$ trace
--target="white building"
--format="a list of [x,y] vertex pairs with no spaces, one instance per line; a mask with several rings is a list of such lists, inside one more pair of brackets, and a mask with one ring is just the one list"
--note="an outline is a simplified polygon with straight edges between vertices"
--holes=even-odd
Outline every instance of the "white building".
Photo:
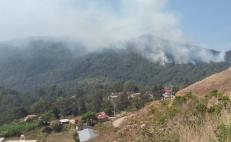
[[59,120],[61,124],[68,124],[70,120],[68,119],[63,119]]
[[95,131],[95,130],[87,128],[88,129],[86,129],[79,131],[78,130],[79,138],[80,142],[86,142],[97,137],[98,136],[96,132]]

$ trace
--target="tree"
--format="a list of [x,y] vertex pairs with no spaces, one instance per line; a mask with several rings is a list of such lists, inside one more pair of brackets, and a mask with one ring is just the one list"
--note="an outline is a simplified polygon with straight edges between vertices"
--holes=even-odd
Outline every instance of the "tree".
[[54,108],[52,109],[52,113],[53,113],[55,118],[58,119],[60,118],[60,110],[56,108]]
[[132,92],[138,92],[139,90],[139,89],[134,81],[126,81],[123,86],[124,91],[127,92],[127,91]]
[[113,113],[113,107],[112,103],[108,101],[104,101],[103,105],[102,103],[103,111],[107,114],[112,115]]
[[92,112],[88,112],[84,114],[83,114],[81,118],[83,122],[86,122],[84,123],[96,120],[96,113]]
[[161,98],[163,93],[163,87],[159,85],[155,86],[154,85],[151,89],[151,91],[157,99]]
[[127,93],[122,93],[124,94],[120,95],[118,100],[117,107],[118,105],[117,109],[122,110],[126,109],[129,105],[130,107],[130,102],[129,102]]
[[132,99],[131,103],[132,101],[132,106],[137,110],[143,107],[144,107],[144,102],[141,97],[136,97],[132,98]]
[[51,127],[53,131],[57,132],[61,132],[62,130],[62,125],[60,121],[58,120],[51,122]]

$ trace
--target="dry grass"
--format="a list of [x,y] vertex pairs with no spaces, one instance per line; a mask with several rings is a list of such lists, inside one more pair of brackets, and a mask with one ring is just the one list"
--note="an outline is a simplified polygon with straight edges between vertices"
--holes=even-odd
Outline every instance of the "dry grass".
[[[37,129],[33,131],[31,131],[25,134],[26,138],[26,139],[31,140],[29,139],[33,140],[35,139],[39,142],[74,142],[73,136],[72,131],[73,133],[74,128],[68,128],[68,129],[62,132],[58,133],[52,133],[48,135],[48,134],[41,133],[40,130],[41,129]],[[20,138],[18,138],[12,138],[9,140],[16,140]]]
[[[99,132],[102,133],[99,138],[93,142],[155,142],[218,142],[219,140],[216,133],[218,128],[221,124],[229,125],[231,121],[231,103],[229,100],[229,106],[223,108],[220,113],[214,112],[203,111],[197,110],[195,106],[199,102],[205,103],[206,107],[210,102],[210,106],[216,105],[217,101],[213,105],[214,100],[202,100],[192,96],[190,97],[166,101],[161,103],[157,101],[134,113],[129,115],[127,120],[126,120],[121,128],[117,129],[113,129],[109,123],[105,126],[98,128]],[[229,142],[229,139],[226,139],[221,142]]]
[[216,135],[216,131],[219,125],[223,123],[229,125],[227,124],[231,122],[231,114],[229,113],[225,110],[223,110],[220,116],[214,115],[216,116],[209,116],[209,115],[204,118],[203,123],[202,125],[199,125],[195,127],[191,127],[188,125],[180,125],[178,130],[177,130],[180,135],[180,141],[183,142],[217,142],[218,140]]
[[204,96],[208,93],[214,90],[217,90],[222,93],[227,95],[231,96],[231,87],[230,89],[231,83],[231,68],[228,69],[224,71],[213,75],[203,80],[189,86],[182,90],[177,93],[179,95],[184,95],[188,93],[188,92],[192,92],[193,94],[197,94],[199,96]]

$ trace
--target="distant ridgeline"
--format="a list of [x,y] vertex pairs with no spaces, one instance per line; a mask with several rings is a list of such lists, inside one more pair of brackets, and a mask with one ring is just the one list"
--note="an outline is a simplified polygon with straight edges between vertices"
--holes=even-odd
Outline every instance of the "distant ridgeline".
[[[19,45],[23,47],[17,47],[7,44],[0,44],[0,86],[21,91],[31,91],[35,89],[48,87],[54,85],[64,88],[73,89],[77,83],[85,82],[89,80],[100,79],[108,79],[112,81],[121,81],[132,80],[139,83],[161,85],[183,85],[192,83],[201,79],[209,75],[227,68],[231,65],[231,52],[227,52],[225,62],[212,62],[208,63],[198,62],[196,64],[190,63],[179,64],[171,63],[167,63],[163,65],[151,61],[139,53],[139,50],[131,48],[130,42],[128,47],[124,48],[107,49],[93,52],[88,52],[79,44],[70,44],[63,42],[48,40],[36,40],[24,45]],[[171,58],[170,54],[168,57]]]

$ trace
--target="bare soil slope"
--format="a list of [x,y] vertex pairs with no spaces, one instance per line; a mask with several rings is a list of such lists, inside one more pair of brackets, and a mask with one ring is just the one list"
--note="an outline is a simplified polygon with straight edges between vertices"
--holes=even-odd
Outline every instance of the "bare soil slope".
[[223,93],[226,95],[227,95],[231,96],[231,68],[228,69],[219,73],[217,73],[209,77],[208,77],[201,81],[195,83],[178,92],[177,95],[184,95],[190,92],[199,96],[203,96],[206,95],[212,91],[217,90],[221,93]]

